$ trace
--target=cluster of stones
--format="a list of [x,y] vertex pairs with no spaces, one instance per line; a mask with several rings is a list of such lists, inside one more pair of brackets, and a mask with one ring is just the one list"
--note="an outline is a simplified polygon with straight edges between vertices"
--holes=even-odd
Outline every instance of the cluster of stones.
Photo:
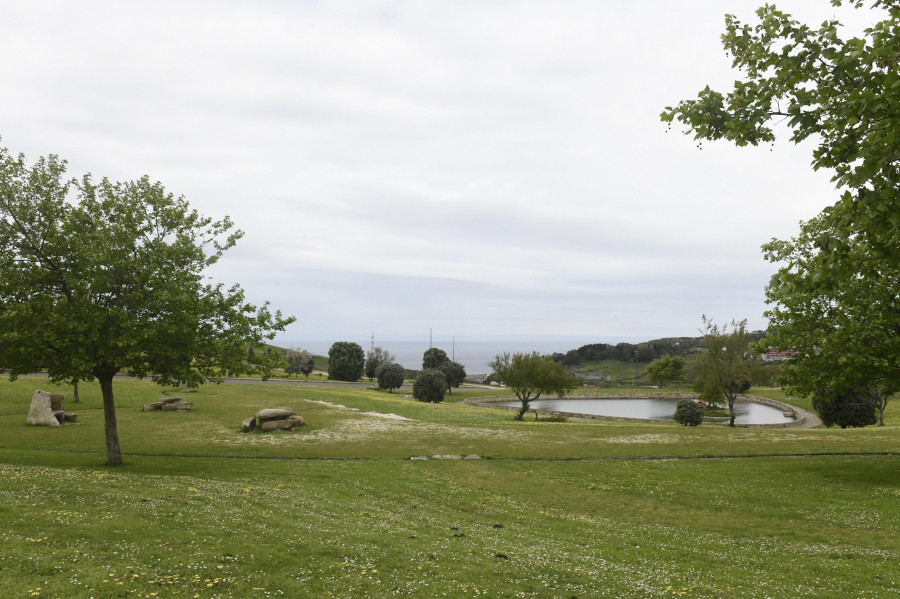
[[28,425],[59,426],[64,423],[71,423],[75,422],[77,418],[77,414],[64,412],[64,397],[59,394],[52,394],[45,391],[37,390],[33,395],[27,421]]
[[250,432],[258,428],[265,431],[280,430],[291,430],[304,424],[304,419],[300,416],[295,416],[295,411],[282,408],[267,408],[259,411],[253,416],[242,421],[242,432]]
[[186,411],[191,410],[194,402],[183,402],[181,397],[177,396],[171,396],[158,399],[157,401],[148,403],[144,405],[143,411],[153,411],[157,410],[176,411]]

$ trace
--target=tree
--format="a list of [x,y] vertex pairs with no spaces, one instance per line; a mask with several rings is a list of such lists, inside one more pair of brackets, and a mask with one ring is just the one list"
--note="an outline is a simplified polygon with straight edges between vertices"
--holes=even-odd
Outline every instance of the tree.
[[789,241],[774,240],[764,246],[766,259],[774,263],[786,264],[773,277],[766,290],[767,303],[773,306],[764,313],[770,323],[770,331],[762,343],[786,352],[790,357],[781,364],[787,389],[793,394],[806,398],[824,388],[843,389],[867,388],[878,397],[879,424],[883,425],[884,411],[890,397],[900,390],[900,305],[897,292],[900,287],[900,270],[891,268],[886,258],[872,255],[861,242],[846,250],[846,257],[854,263],[852,271],[837,272],[829,266],[817,267],[822,253],[830,250],[824,219],[817,217],[801,225],[801,234]]
[[286,371],[288,375],[297,374],[303,374],[307,377],[312,373],[314,365],[314,359],[311,353],[307,350],[298,348],[289,350],[286,355],[286,362],[287,364]]
[[449,361],[449,359],[445,351],[438,348],[430,348],[424,352],[422,367],[424,369],[438,369],[445,363]]
[[452,393],[452,387],[458,388],[465,379],[466,375],[465,367],[461,364],[457,362],[453,362],[448,360],[441,365],[440,369],[444,376],[447,383],[447,388],[448,392]]
[[204,282],[204,271],[242,236],[227,217],[217,222],[192,210],[184,199],[167,193],[160,183],[151,183],[146,176],[136,181],[115,184],[105,178],[95,184],[89,174],[78,180],[65,178],[66,162],[51,154],[28,167],[23,155],[14,158],[0,148],[0,367],[12,377],[45,369],[53,382],[98,380],[102,392],[108,465],[122,464],[114,401],[113,378],[119,371],[137,377],[149,377],[159,384],[197,386],[206,381],[221,381],[226,374],[247,371],[247,344],[262,343],[295,319],[270,312],[268,303],[258,307],[247,302],[240,286],[225,287]]
[[693,400],[686,399],[678,401],[673,419],[676,423],[688,426],[697,426],[703,422],[704,418],[704,409],[699,403]]
[[684,379],[685,375],[685,364],[683,359],[677,356],[667,355],[659,358],[650,363],[648,367],[647,376],[649,380],[658,380],[661,388],[664,381],[680,381]]
[[819,415],[827,428],[835,424],[842,428],[853,427],[862,427],[874,424],[878,421],[876,414],[880,400],[879,392],[870,388],[861,387],[840,390],[822,389],[813,394],[813,407]]
[[334,343],[329,350],[328,355],[328,379],[347,381],[356,381],[362,377],[364,371],[365,357],[362,347],[358,344],[353,342],[340,341]]
[[393,389],[398,389],[403,385],[405,377],[405,369],[402,365],[395,363],[386,363],[380,365],[376,374],[379,388],[387,390],[391,393]]
[[396,362],[396,357],[388,351],[376,346],[368,351],[366,355],[365,368],[365,376],[371,380],[377,376],[376,372],[381,365]]
[[414,381],[413,388],[413,397],[418,401],[439,403],[443,400],[447,384],[443,374],[440,370],[434,369],[423,369],[419,373]]
[[578,384],[577,379],[568,373],[567,369],[562,364],[554,362],[551,356],[544,357],[535,352],[530,354],[521,353],[497,355],[488,365],[507,387],[511,388],[521,402],[521,407],[514,419],[521,420],[529,408],[529,403],[538,399],[545,393],[554,393],[561,396]]
[[735,417],[734,404],[738,396],[748,391],[752,383],[750,374],[753,355],[750,346],[752,339],[746,328],[746,319],[739,322],[732,320],[730,327],[726,325],[720,328],[704,315],[702,318],[704,342],[707,351],[701,354],[697,361],[697,367],[701,377],[711,386],[717,383],[721,389],[727,403],[730,415],[730,426],[734,426]]
[[[800,236],[789,241],[773,240],[763,247],[767,260],[782,265],[766,289],[771,331],[767,344],[793,354],[784,367],[788,387],[806,397],[821,388],[853,388],[864,385],[878,392],[880,420],[889,397],[900,390],[900,302],[896,293],[900,269],[900,210],[897,203],[900,186],[900,88],[897,66],[900,56],[900,5],[894,0],[875,0],[870,4],[877,16],[862,37],[841,39],[838,21],[827,21],[817,28],[805,26],[768,4],[757,11],[759,22],[751,26],[727,15],[723,45],[745,77],[727,95],[705,88],[695,100],[683,101],[661,113],[663,122],[681,121],[697,140],[727,139],[740,146],[774,142],[773,120],[792,129],[791,142],[814,141],[812,168],[831,169],[840,198],[817,217],[801,225]],[[859,10],[863,1],[847,3]]]

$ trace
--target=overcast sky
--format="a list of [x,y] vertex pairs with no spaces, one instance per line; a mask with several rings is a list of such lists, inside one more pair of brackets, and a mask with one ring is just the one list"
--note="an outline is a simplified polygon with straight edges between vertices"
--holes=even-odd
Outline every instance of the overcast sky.
[[[719,43],[727,11],[750,21],[761,0],[454,1],[22,2],[0,0],[0,145],[31,160],[54,152],[69,161],[69,173],[130,181],[146,174],[208,216],[230,216],[246,235],[212,273],[224,283],[239,282],[253,301],[265,301],[298,319],[279,340],[291,344],[320,340],[416,339],[433,335],[460,339],[577,336],[608,342],[697,334],[701,313],[723,322],[746,317],[752,329],[764,328],[764,288],[775,267],[763,260],[759,245],[774,237],[786,237],[837,197],[827,172],[812,173],[810,145],[736,149],[723,142],[702,146],[658,121],[661,110],[709,85],[725,89],[737,76]],[[777,6],[814,25],[835,15],[851,23],[869,15],[833,8],[827,0],[784,0]]]

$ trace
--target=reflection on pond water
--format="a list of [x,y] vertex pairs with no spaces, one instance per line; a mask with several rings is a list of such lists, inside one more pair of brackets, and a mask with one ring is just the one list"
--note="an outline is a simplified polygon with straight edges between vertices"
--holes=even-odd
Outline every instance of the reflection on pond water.
[[[533,401],[529,404],[530,408],[571,413],[623,418],[630,418],[650,420],[672,420],[678,400],[659,398],[637,398],[633,399],[550,399]],[[747,401],[735,402],[736,424],[781,424],[794,421],[793,417],[785,416],[780,408]],[[518,407],[522,404],[518,401],[509,401],[499,405]]]

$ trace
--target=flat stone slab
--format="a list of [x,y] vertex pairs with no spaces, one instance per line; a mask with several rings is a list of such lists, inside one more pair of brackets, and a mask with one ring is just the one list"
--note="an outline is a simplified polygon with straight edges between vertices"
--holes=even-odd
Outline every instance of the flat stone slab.
[[170,402],[162,404],[162,409],[166,411],[187,411],[191,409],[193,405],[193,402]]
[[64,396],[60,394],[50,394],[51,406],[51,410],[56,411],[60,411],[64,410]]
[[163,403],[158,401],[154,402],[146,403],[143,408],[143,411],[150,411],[161,410]]
[[269,420],[284,419],[294,415],[296,411],[282,408],[268,408],[260,410],[256,413],[255,417],[261,422]]
[[424,461],[430,459],[426,456],[412,456],[410,459],[410,460],[415,461]]
[[63,418],[64,422],[69,423],[74,423],[77,419],[78,414],[72,413],[64,413]]
[[436,454],[432,456],[432,459],[451,460],[457,460],[462,459],[462,456],[458,455],[450,455],[446,454],[442,455]]
[[157,401],[163,404],[166,404],[176,402],[181,402],[183,397],[177,396],[167,396],[158,399]]

